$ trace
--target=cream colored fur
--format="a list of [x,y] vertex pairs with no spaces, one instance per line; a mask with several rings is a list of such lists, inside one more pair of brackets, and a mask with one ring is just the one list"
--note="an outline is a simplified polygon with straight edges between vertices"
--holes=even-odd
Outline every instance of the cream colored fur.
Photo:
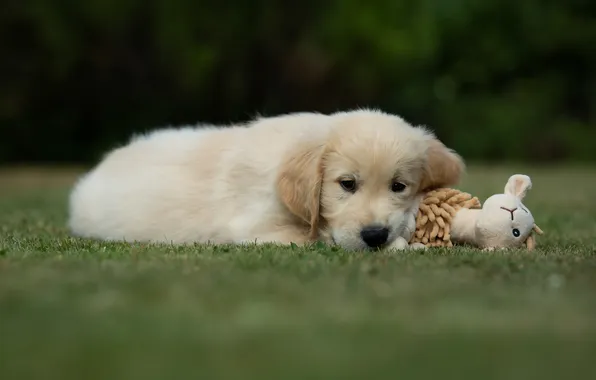
[[[389,231],[387,242],[381,248],[405,248],[415,225],[415,217],[421,193],[428,188],[455,185],[465,167],[461,158],[445,146],[426,128],[412,126],[399,117],[372,110],[357,110],[332,114],[300,113],[253,120],[244,125],[225,127],[206,126],[165,129],[134,138],[126,145],[110,151],[97,166],[78,181],[71,194],[69,226],[75,235],[106,240],[185,243],[198,242],[227,243],[265,242],[302,244],[319,240],[349,249],[366,249],[360,230],[371,225],[385,226]],[[343,180],[353,180],[356,186],[355,192],[346,191],[339,183]],[[402,192],[392,192],[393,181],[406,185]]]

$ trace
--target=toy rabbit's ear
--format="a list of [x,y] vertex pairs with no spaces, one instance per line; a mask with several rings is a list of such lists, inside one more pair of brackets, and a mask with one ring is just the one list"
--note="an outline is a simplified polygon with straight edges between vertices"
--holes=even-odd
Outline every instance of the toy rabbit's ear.
[[515,196],[521,200],[526,196],[528,190],[532,189],[532,184],[531,180],[529,176],[520,174],[516,174],[511,176],[506,184],[504,193]]

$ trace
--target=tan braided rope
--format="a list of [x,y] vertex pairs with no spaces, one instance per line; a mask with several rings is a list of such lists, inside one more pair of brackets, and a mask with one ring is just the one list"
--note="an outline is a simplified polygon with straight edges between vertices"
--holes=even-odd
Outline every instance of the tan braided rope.
[[434,247],[440,247],[444,246],[449,247],[453,246],[450,235],[450,227],[453,219],[458,210],[463,208],[474,209],[481,209],[481,203],[477,197],[473,197],[469,194],[455,189],[447,188],[440,188],[428,192],[423,199],[420,204],[416,220],[416,229],[410,243],[421,243],[427,246]]

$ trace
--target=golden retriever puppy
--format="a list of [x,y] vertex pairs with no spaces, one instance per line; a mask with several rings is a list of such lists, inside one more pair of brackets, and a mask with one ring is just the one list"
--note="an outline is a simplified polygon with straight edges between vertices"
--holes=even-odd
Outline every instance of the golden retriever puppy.
[[226,127],[205,126],[165,129],[135,137],[126,145],[110,151],[97,166],[78,181],[71,194],[69,225],[74,235],[107,240],[180,243],[258,243],[303,244],[319,240],[351,250],[406,248],[415,225],[414,220],[422,191],[430,188],[457,184],[465,166],[459,155],[445,146],[426,128],[412,126],[399,117],[374,110],[364,109],[327,115],[312,113],[297,113],[253,120],[246,124]]

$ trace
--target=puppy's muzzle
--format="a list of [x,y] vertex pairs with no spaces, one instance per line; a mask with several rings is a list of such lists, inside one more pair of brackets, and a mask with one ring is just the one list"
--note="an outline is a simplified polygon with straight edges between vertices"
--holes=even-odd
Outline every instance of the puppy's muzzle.
[[362,239],[369,247],[373,248],[377,248],[381,246],[386,243],[389,235],[389,231],[386,227],[375,225],[363,227],[360,234]]

